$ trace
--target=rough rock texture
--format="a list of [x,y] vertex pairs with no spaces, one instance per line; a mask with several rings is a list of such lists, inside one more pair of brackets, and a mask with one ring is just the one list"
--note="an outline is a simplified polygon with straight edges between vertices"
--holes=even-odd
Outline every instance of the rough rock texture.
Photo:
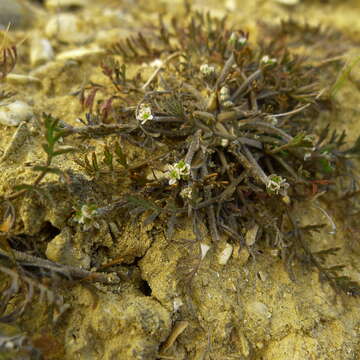
[[[307,271],[297,263],[292,266],[294,280],[290,277],[277,253],[265,247],[247,250],[234,243],[232,257],[223,265],[219,264],[219,256],[228,238],[214,245],[207,237],[204,241],[210,248],[202,261],[200,250],[191,243],[193,236],[190,226],[176,231],[173,241],[168,242],[162,222],[144,226],[141,221],[131,222],[126,211],[85,231],[71,219],[78,203],[99,203],[105,205],[118,196],[127,184],[122,180],[105,174],[102,187],[92,180],[74,160],[91,150],[100,153],[106,141],[94,141],[86,149],[80,140],[75,144],[79,151],[75,156],[67,153],[53,164],[68,173],[70,185],[53,173],[48,175],[41,185],[41,194],[30,193],[14,201],[17,213],[14,235],[36,241],[41,251],[50,259],[65,264],[89,269],[114,263],[120,265],[111,269],[122,273],[122,283],[113,286],[72,284],[60,289],[71,307],[55,326],[47,321],[45,316],[37,317],[36,309],[24,321],[24,326],[35,339],[44,331],[53,334],[61,345],[47,353],[49,359],[93,359],[150,360],[159,358],[182,360],[218,359],[307,360],[355,360],[360,358],[360,299],[336,296],[326,283],[320,283],[317,272]],[[9,194],[16,185],[32,182],[37,175],[27,166],[42,163],[45,157],[41,147],[41,128],[39,123],[42,112],[51,113],[72,125],[77,125],[76,119],[85,116],[78,99],[73,94],[90,81],[101,85],[105,80],[99,67],[104,49],[110,43],[140,30],[144,21],[156,22],[159,9],[175,13],[181,1],[154,1],[144,5],[124,0],[119,8],[114,2],[59,1],[49,1],[36,15],[36,22],[26,34],[28,38],[19,46],[20,60],[13,73],[23,75],[22,81],[7,80],[6,87],[17,93],[13,98],[31,105],[34,116],[15,127],[1,125],[0,194]],[[338,34],[345,34],[345,41],[339,36],[321,43],[296,46],[294,50],[309,55],[331,54],[328,48],[341,48],[344,54],[352,54],[360,49],[359,2],[354,0],[336,4],[300,2],[298,7],[290,9],[295,18],[334,27]],[[320,200],[298,207],[298,220],[303,224],[324,223],[328,224],[316,237],[316,249],[339,246],[343,249],[335,260],[348,265],[345,273],[360,282],[360,241],[339,215],[340,210]],[[289,9],[271,1],[225,1],[193,1],[197,9],[209,9],[220,15],[226,14],[226,8],[231,10],[230,19],[251,32],[251,40],[255,40],[259,32],[258,22],[277,23],[288,17]],[[359,75],[354,70],[354,81],[347,83],[337,96],[342,106],[338,119],[334,119],[333,127],[349,130],[349,139],[354,141],[360,130],[358,110],[354,110],[360,101],[358,89]],[[23,14],[18,2],[0,0],[0,24],[10,21],[21,26]],[[50,42],[54,55],[37,62],[31,61],[31,34]],[[70,33],[57,33],[56,20],[65,19],[55,11],[69,11],[73,5],[76,9],[70,16],[74,28],[82,27],[72,40]],[[189,323],[170,348],[163,351],[161,347],[179,319]],[[185,266],[197,268],[191,283],[184,284]],[[330,234],[333,228],[318,206],[325,209],[335,219],[337,230],[335,235]],[[144,160],[141,151],[129,148],[129,161]],[[23,40],[25,33],[19,30],[9,34],[16,44]],[[154,69],[145,66],[144,73],[152,73]]]

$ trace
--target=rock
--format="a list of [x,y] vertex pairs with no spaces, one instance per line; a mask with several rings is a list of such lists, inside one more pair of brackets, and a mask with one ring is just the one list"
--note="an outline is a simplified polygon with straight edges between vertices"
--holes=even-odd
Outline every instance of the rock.
[[34,37],[31,41],[30,57],[30,61],[33,66],[37,66],[45,63],[53,59],[54,57],[54,52],[51,44],[48,39],[39,37]]
[[14,85],[18,85],[37,84],[41,84],[41,80],[33,76],[20,74],[16,74],[10,73],[6,78],[6,82]]
[[10,30],[24,27],[30,24],[33,17],[33,13],[20,2],[16,0],[0,0],[0,29],[6,29],[10,25]]
[[221,265],[226,265],[231,256],[233,251],[233,247],[231,244],[227,243],[226,243],[222,251],[219,253],[218,258],[218,263]]
[[[70,321],[66,333],[66,359],[106,359],[141,360],[158,358],[159,344],[165,341],[171,331],[171,321],[170,314],[157,300],[132,293],[128,295],[103,294],[99,292],[92,296],[88,289],[79,287],[75,296],[83,303],[69,314]],[[94,297],[97,301],[94,307]]]
[[85,7],[89,2],[88,0],[46,0],[45,5],[49,10],[66,9],[73,9]]
[[60,41],[66,43],[72,43],[79,44],[84,43],[90,41],[93,37],[93,33],[84,21],[83,21],[78,17],[76,15],[64,13],[60,13],[51,17],[46,26],[45,31],[46,35],[50,38],[55,38]]
[[84,253],[80,247],[73,243],[72,236],[70,228],[64,228],[62,232],[48,243],[46,251],[46,255],[49,260],[76,267],[80,267],[86,269],[90,268],[90,256]]
[[267,320],[271,318],[272,314],[269,310],[266,304],[263,303],[258,301],[255,301],[248,304],[247,305],[247,311],[250,316],[255,319]]
[[278,4],[289,6],[293,6],[299,4],[299,0],[275,0],[275,2],[280,3]]
[[8,126],[18,126],[22,121],[26,121],[30,120],[33,115],[32,109],[29,105],[21,101],[17,100],[7,105],[0,105],[0,124]]
[[14,162],[23,154],[26,147],[24,146],[27,140],[31,135],[29,128],[25,122],[20,124],[11,138],[10,142],[9,142],[4,150],[2,157],[0,159],[0,163],[7,161]]
[[202,243],[200,244],[201,254],[201,259],[202,261],[205,257],[210,248],[210,246],[204,243]]
[[93,58],[97,57],[99,55],[103,55],[105,52],[105,50],[98,47],[93,47],[95,48],[79,48],[67,51],[65,51],[57,55],[56,59],[59,60],[80,60],[86,58],[86,59]]

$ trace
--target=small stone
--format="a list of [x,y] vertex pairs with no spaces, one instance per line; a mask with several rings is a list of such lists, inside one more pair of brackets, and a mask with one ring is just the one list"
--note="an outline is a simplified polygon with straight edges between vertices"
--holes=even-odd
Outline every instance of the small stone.
[[33,66],[37,66],[45,63],[53,59],[54,57],[54,52],[51,44],[48,39],[38,37],[34,37],[31,42],[30,57],[30,61]]
[[224,265],[227,263],[231,256],[233,251],[233,247],[231,244],[227,243],[226,244],[224,248],[220,253],[218,256],[218,262],[220,265]]
[[26,6],[22,2],[15,0],[0,0],[0,29],[6,29],[10,25],[9,29],[11,30],[16,29],[23,28],[30,24],[34,16],[33,12],[32,12],[30,7]]
[[74,43],[79,44],[84,43],[90,41],[93,37],[93,33],[87,24],[78,17],[72,14],[63,13],[52,16],[46,26],[45,31],[46,35],[50,38],[55,38],[65,43]]
[[6,82],[11,84],[18,85],[37,84],[41,84],[41,83],[40,79],[36,78],[37,77],[27,75],[10,73],[11,74],[8,74],[6,78]]
[[272,315],[268,308],[266,304],[263,303],[258,301],[254,301],[254,302],[248,304],[247,307],[247,312],[254,317],[260,319],[267,320],[265,319],[269,319],[273,316]]
[[95,57],[99,55],[105,54],[105,50],[98,47],[93,47],[95,48],[79,48],[63,52],[58,54],[56,57],[57,60],[70,60],[68,59],[75,60],[79,60],[84,58]]
[[86,0],[46,0],[45,4],[46,8],[50,10],[65,9],[72,9],[85,7],[88,3],[90,1]]
[[7,105],[0,105],[0,124],[8,126],[18,126],[22,121],[26,121],[30,120],[33,115],[32,109],[29,105],[21,101],[17,100]]
[[205,257],[210,248],[210,246],[204,243],[202,243],[200,244],[201,254],[201,259],[202,261]]
[[299,0],[275,0],[275,2],[280,3],[278,4],[289,6],[293,6],[299,4]]

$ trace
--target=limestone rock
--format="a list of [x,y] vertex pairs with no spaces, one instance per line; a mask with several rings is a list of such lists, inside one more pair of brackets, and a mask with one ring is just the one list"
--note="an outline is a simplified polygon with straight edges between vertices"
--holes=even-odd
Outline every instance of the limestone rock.
[[25,27],[30,24],[32,20],[34,15],[31,10],[25,7],[22,2],[15,0],[0,0],[0,28],[6,29],[10,23],[10,30],[21,28]]
[[8,126],[17,126],[23,121],[28,121],[33,115],[32,108],[26,103],[22,101],[17,100],[9,104],[4,105],[0,105],[0,124]]
[[30,57],[30,61],[33,66],[37,66],[45,63],[48,61],[52,60],[54,57],[54,52],[51,44],[48,39],[35,36],[31,41]]
[[50,10],[63,9],[68,9],[81,8],[86,6],[89,2],[88,0],[47,0],[45,3],[46,8]]
[[46,35],[50,38],[55,38],[60,41],[66,43],[72,43],[79,44],[84,43],[90,41],[93,37],[93,32],[89,28],[85,22],[75,15],[66,13],[60,13],[51,17],[46,26],[45,31]]

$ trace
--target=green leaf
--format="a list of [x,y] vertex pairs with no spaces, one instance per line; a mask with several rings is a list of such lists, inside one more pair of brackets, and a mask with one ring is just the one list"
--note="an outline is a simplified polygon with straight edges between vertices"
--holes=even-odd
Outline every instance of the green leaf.
[[320,158],[319,160],[319,164],[320,162],[322,172],[327,173],[332,173],[334,170],[329,160],[325,158]]
[[128,166],[125,155],[122,150],[118,142],[117,144],[116,142],[115,147],[115,154],[117,155],[117,159],[116,159],[118,163],[119,163],[126,168],[128,168]]
[[108,147],[109,146],[105,146],[104,152],[104,156],[103,163],[108,166],[111,171],[113,170],[113,156]]

